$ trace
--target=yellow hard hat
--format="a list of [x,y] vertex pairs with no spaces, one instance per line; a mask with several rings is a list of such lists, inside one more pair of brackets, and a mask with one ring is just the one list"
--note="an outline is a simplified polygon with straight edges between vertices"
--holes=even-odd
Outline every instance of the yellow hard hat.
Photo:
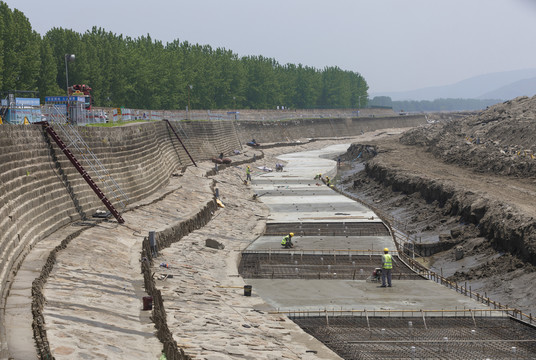
[[384,248],[384,252],[388,252],[390,250],[388,248]]
[[291,232],[289,234],[291,237],[295,235],[293,234],[295,233]]

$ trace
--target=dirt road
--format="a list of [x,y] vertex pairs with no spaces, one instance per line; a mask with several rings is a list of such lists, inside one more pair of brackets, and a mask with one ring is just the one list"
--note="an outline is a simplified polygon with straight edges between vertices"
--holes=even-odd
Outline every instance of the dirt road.
[[468,192],[473,192],[516,208],[523,213],[532,216],[536,215],[536,180],[476,172],[472,169],[445,163],[420,147],[401,144],[398,136],[392,136],[376,142],[380,148],[381,161],[386,166],[410,174],[417,174],[424,179],[443,182],[447,186],[456,186]]

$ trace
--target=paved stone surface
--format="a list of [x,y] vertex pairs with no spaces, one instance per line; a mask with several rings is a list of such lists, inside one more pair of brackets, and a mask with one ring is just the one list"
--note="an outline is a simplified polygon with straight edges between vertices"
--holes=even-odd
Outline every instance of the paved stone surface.
[[[163,230],[198,212],[211,198],[210,186],[211,180],[201,176],[206,170],[191,168],[181,177],[172,179],[168,186],[137,205],[137,209],[123,214],[125,225],[119,225],[115,222],[106,222],[87,230],[72,241],[66,249],[58,253],[57,261],[44,289],[44,294],[47,301],[43,311],[47,326],[47,332],[53,355],[58,359],[127,359],[158,358],[163,346],[155,336],[155,328],[150,319],[150,312],[142,312],[142,299],[145,295],[139,260],[143,237],[147,236],[149,230]],[[149,203],[166,193],[170,193],[155,204]]]
[[57,232],[58,237],[47,241],[40,242],[36,246],[26,257],[14,280],[8,297],[6,302],[5,317],[6,328],[10,330],[7,333],[7,341],[9,345],[10,354],[16,359],[36,359],[36,352],[33,346],[28,346],[28,344],[33,344],[32,317],[31,306],[32,298],[31,293],[32,281],[39,276],[42,268],[51,250],[60,243],[64,237],[74,231],[74,227],[66,227]]

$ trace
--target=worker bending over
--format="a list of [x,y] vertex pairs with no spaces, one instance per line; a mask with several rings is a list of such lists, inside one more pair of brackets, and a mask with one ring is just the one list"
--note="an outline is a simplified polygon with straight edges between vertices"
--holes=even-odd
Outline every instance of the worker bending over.
[[393,261],[392,257],[389,253],[388,254],[389,250],[388,248],[384,248],[384,253],[382,256],[382,283],[381,287],[386,287],[386,277],[387,279],[387,286],[390,287],[392,286],[391,280],[392,278],[392,273]]
[[295,235],[293,234],[295,233],[291,232],[283,238],[281,242],[281,245],[285,248],[291,248],[295,245],[292,242],[292,237]]

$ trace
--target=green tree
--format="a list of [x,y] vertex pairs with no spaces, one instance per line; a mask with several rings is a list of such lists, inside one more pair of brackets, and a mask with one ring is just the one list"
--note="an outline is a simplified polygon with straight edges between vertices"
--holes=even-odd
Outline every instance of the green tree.
[[65,93],[58,85],[56,81],[57,73],[56,63],[53,58],[50,44],[47,39],[43,39],[40,45],[40,61],[41,59],[39,75],[38,85],[41,101],[44,102],[44,97],[47,96],[63,95]]
[[5,90],[37,90],[37,83],[40,67],[40,38],[38,34],[32,30],[30,23],[23,13],[17,10],[11,11],[3,1],[0,5],[0,15],[3,30],[1,34],[3,46],[2,49],[2,88]]
[[392,107],[392,100],[390,97],[386,96],[375,96],[371,101],[370,99],[369,105],[373,107],[373,106],[384,107]]
[[66,54],[75,54],[77,60],[67,63],[70,87],[74,84],[85,84],[91,86],[94,104],[102,106],[120,106],[149,109],[184,109],[189,102],[193,109],[236,108],[273,109],[277,106],[296,108],[334,107],[360,107],[367,96],[368,85],[360,74],[335,67],[327,67],[322,70],[300,65],[288,64],[282,66],[275,59],[258,56],[239,57],[229,50],[175,40],[165,45],[147,35],[135,39],[114,34],[96,27],[82,34],[67,29],[53,28],[41,39],[32,29],[29,22],[19,10],[11,11],[5,2],[0,1],[0,88],[7,89],[40,90],[42,96],[66,93]]

